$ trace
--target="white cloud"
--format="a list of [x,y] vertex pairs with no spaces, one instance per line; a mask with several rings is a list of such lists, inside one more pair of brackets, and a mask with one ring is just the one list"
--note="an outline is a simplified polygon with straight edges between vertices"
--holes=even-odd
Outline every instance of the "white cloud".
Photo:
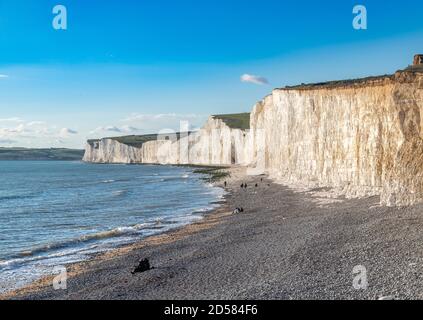
[[42,121],[30,121],[32,122],[28,122],[27,125],[28,126],[34,126],[41,125],[45,125],[46,123]]
[[21,123],[25,121],[17,117],[12,117],[10,118],[0,118],[0,123],[9,122]]
[[139,129],[135,127],[127,125],[126,125],[122,127],[121,126],[121,130],[124,132],[130,133],[133,132],[139,131]]
[[240,79],[241,79],[241,82],[257,84],[258,85],[262,85],[269,84],[268,80],[266,78],[259,76],[247,74],[243,74]]
[[138,121],[142,121],[163,120],[161,119],[170,120],[174,120],[172,119],[181,120],[188,120],[193,119],[204,118],[204,115],[194,114],[180,114],[174,113],[152,114],[145,114],[136,113],[132,114],[128,117],[122,120],[124,122]]
[[139,131],[140,130],[136,128],[128,125],[126,125],[119,127],[115,126],[111,126],[99,127],[89,133],[92,134],[104,132],[126,133],[131,133]]
[[105,127],[100,127],[96,129],[100,131],[116,132],[120,133],[122,130],[119,128],[115,126],[109,126]]
[[75,130],[67,128],[63,128],[60,130],[60,134],[59,134],[61,138],[66,138],[70,136],[70,135],[74,135],[79,133]]
[[[0,144],[7,145],[11,144],[19,146],[32,147],[40,147],[60,145],[72,146],[77,144],[80,138],[77,131],[69,128],[63,128],[41,121],[28,121],[16,117],[14,118],[6,118],[0,119]],[[65,141],[61,145],[59,141]]]
[[5,74],[0,74],[0,79],[4,79],[9,78],[9,76]]

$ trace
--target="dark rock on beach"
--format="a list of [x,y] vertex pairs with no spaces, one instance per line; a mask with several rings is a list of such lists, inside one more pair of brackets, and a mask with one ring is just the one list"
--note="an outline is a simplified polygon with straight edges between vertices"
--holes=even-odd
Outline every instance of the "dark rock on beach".
[[131,273],[133,274],[140,273],[148,271],[152,269],[150,265],[150,263],[148,259],[143,259],[141,260],[140,260],[138,265]]

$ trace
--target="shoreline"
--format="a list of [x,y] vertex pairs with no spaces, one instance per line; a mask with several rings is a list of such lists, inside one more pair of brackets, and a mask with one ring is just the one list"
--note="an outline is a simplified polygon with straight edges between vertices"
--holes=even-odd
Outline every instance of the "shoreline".
[[[141,249],[148,246],[155,246],[172,242],[177,241],[194,233],[198,232],[215,224],[220,223],[219,219],[230,214],[230,213],[223,209],[224,205],[204,214],[204,218],[199,221],[195,222],[167,231],[141,239],[132,244],[116,248],[106,252],[93,254],[88,260],[67,264],[67,270],[68,280],[85,272],[92,266],[102,261],[122,256],[130,253],[135,250]],[[40,291],[52,286],[55,275],[50,276],[45,276],[22,288],[16,289],[4,294],[0,295],[0,300],[5,300],[17,298]]]
[[[210,203],[219,205],[217,208],[204,212],[201,219],[160,233],[145,237],[130,244],[120,246],[104,252],[94,253],[87,260],[66,264],[68,278],[74,277],[82,273],[92,265],[105,260],[110,259],[127,254],[132,251],[148,246],[153,246],[178,240],[191,234],[202,230],[216,223],[219,223],[218,219],[232,213],[226,208],[227,204],[224,195],[223,199],[217,200]],[[0,295],[0,300],[4,300],[16,298],[20,296],[30,294],[44,289],[49,286],[51,286],[56,275],[44,276],[26,285],[21,288],[13,289]],[[199,172],[207,177],[201,178],[205,182],[214,179],[215,170],[224,170],[229,173],[221,178],[230,179],[234,168],[219,166],[193,165],[176,165],[176,167],[187,167],[191,168],[193,173],[198,173],[197,170],[209,170],[209,172]],[[214,187],[220,188],[226,191],[224,185],[217,185],[220,178],[211,182]]]
[[[86,262],[68,266],[68,290],[53,290],[50,277],[23,289],[4,295],[0,299],[49,300],[268,300],[336,300],[353,299],[366,300],[391,299],[423,299],[423,255],[422,248],[423,204],[404,208],[391,208],[378,205],[379,198],[347,199],[343,197],[333,200],[326,189],[296,190],[273,182],[264,177],[245,176],[242,168],[230,168],[232,175],[228,182],[228,192],[225,197],[226,203],[206,216],[200,221],[166,233],[144,239],[130,246],[111,251]],[[356,289],[353,285],[357,266],[365,270],[368,283],[368,288]],[[153,270],[133,275],[131,271],[143,258],[149,258]],[[245,213],[233,214],[233,208],[244,207]],[[248,184],[248,188],[240,188],[241,181]],[[331,201],[321,201],[325,197]]]

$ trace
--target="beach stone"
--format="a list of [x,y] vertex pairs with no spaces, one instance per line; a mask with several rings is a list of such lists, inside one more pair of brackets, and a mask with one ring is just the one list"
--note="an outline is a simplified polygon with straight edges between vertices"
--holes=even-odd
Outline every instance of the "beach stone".
[[150,265],[150,263],[148,259],[143,259],[141,260],[140,260],[139,264],[132,272],[132,274],[145,272],[150,270],[152,269]]

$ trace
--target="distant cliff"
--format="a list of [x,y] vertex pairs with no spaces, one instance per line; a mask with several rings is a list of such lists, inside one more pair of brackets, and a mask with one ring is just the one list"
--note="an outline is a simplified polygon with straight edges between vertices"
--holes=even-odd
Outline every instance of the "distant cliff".
[[81,160],[84,154],[84,150],[67,149],[57,148],[36,149],[24,148],[0,148],[0,160],[41,160],[70,161]]
[[201,130],[184,134],[177,133],[173,136],[169,135],[153,135],[106,138],[98,140],[91,140],[87,142],[84,162],[107,163],[180,164],[215,165],[248,164],[248,131],[250,122],[248,113],[217,116],[211,116]]
[[[354,80],[305,85],[276,89],[262,101],[256,104],[249,118],[249,126],[237,127],[222,116],[211,117],[200,131],[174,141],[159,140],[147,141],[138,146],[127,145],[114,139],[105,139],[88,143],[84,160],[94,162],[151,163],[222,165],[238,164],[248,166],[259,166],[274,179],[288,183],[300,183],[308,186],[333,187],[349,197],[380,195],[382,203],[390,205],[405,205],[423,201],[423,120],[421,114],[423,110],[423,73],[420,67],[411,67],[391,75]],[[188,146],[189,154],[181,153],[181,146]]]

